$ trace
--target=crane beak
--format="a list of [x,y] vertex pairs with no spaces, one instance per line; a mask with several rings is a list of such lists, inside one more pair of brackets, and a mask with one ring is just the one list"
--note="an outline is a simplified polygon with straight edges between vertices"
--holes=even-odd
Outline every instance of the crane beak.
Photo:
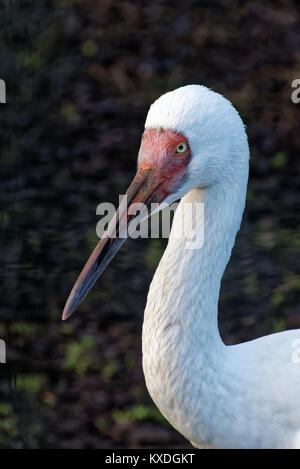
[[128,213],[131,206],[136,203],[141,203],[146,204],[149,215],[149,210],[151,203],[160,203],[164,197],[160,191],[161,179],[156,171],[150,167],[145,166],[139,168],[134,179],[128,189],[116,213],[110,223],[104,235],[95,248],[83,269],[71,291],[63,312],[62,319],[65,320],[69,318],[80,304],[103,272],[127,238],[124,235],[135,216]]

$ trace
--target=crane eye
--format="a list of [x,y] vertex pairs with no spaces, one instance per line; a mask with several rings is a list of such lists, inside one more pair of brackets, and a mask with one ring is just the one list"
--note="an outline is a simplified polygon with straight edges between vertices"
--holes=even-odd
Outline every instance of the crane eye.
[[182,154],[186,152],[188,148],[187,144],[186,142],[182,142],[178,144],[175,151],[176,154]]

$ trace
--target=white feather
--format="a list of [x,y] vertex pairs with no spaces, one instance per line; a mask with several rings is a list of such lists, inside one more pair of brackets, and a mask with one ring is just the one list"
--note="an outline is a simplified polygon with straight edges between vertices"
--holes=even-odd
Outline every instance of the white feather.
[[184,134],[190,143],[192,158],[183,182],[176,192],[165,201],[169,203],[183,196],[180,204],[201,202],[205,204],[204,215],[195,220],[199,229],[204,229],[204,243],[201,249],[189,249],[187,237],[176,237],[184,222],[180,209],[176,212],[168,245],[155,274],[149,291],[143,326],[143,366],[148,389],[155,403],[171,424],[197,447],[236,448],[300,448],[300,364],[292,360],[294,339],[300,339],[300,330],[294,330],[272,335],[234,346],[225,346],[220,337],[218,327],[218,300],[221,279],[232,249],[244,209],[248,174],[249,150],[244,126],[236,110],[224,97],[202,86],[190,85],[161,96],[150,108],[145,127],[170,129]]

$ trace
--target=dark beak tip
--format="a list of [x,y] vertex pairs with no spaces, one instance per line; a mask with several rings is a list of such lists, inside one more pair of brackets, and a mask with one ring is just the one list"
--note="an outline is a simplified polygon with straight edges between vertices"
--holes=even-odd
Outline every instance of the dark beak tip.
[[68,307],[67,308],[67,304],[63,311],[62,317],[62,321],[66,321],[72,314],[72,313]]
[[62,321],[65,321],[70,317],[71,313],[70,315],[66,309],[64,309],[62,316]]
[[63,311],[62,318],[63,321],[67,320],[75,311],[78,305],[78,302],[76,296],[72,291],[67,301]]

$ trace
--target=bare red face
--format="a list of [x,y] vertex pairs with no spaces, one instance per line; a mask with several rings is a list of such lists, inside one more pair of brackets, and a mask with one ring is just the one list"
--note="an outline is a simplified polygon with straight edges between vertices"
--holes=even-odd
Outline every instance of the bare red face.
[[182,135],[173,131],[160,129],[148,129],[143,133],[138,159],[138,168],[151,168],[155,182],[160,185],[156,193],[156,200],[161,203],[168,195],[172,193],[177,184],[179,183],[183,176],[190,159],[190,150],[188,140]]
[[149,129],[144,132],[138,158],[138,167],[136,175],[126,193],[127,197],[123,199],[118,210],[108,226],[106,234],[99,242],[90,257],[77,280],[70,294],[63,313],[63,319],[67,319],[72,314],[101,274],[117,251],[125,241],[125,237],[118,236],[130,223],[133,215],[129,215],[130,209],[134,204],[139,203],[145,204],[151,215],[152,203],[162,203],[167,196],[173,193],[185,173],[190,157],[190,150],[187,138],[175,132],[161,129]]

